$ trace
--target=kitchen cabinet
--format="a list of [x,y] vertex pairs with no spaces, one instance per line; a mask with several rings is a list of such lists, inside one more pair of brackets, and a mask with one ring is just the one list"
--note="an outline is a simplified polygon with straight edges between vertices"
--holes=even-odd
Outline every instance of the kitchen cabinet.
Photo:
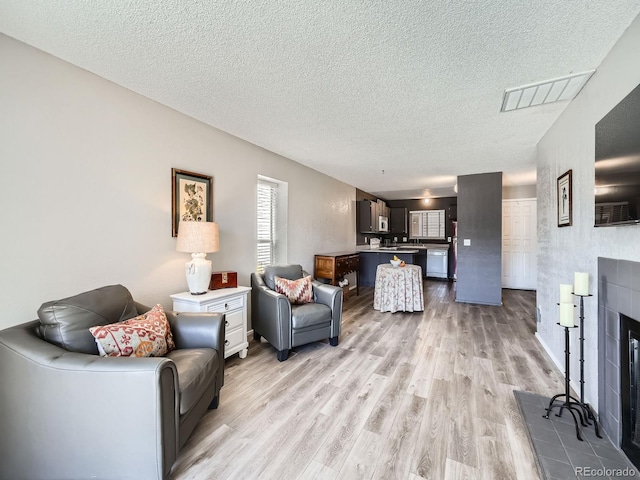
[[395,207],[390,209],[390,233],[399,235],[408,234],[408,208],[403,208]]
[[449,219],[453,221],[457,221],[457,204],[455,205],[451,205],[449,208]]
[[390,213],[390,209],[387,207],[385,202],[381,200],[374,201],[370,200],[357,201],[358,214],[359,218],[358,225],[360,233],[383,233],[379,231],[379,218],[380,216],[389,218]]
[[377,203],[377,215],[380,216],[386,217],[388,218],[390,214],[390,209],[386,205],[386,203],[382,200],[378,199],[376,203]]
[[424,253],[420,253],[415,255],[414,260],[415,264],[420,266],[422,270],[422,274],[423,278],[426,278],[427,272],[427,255],[425,250]]
[[360,253],[360,284],[364,286],[375,286],[375,279],[376,269],[379,263],[379,253],[375,252],[368,252],[366,253]]
[[370,200],[358,201],[359,227],[360,233],[377,233],[378,229],[378,219],[377,210],[378,208],[377,203]]

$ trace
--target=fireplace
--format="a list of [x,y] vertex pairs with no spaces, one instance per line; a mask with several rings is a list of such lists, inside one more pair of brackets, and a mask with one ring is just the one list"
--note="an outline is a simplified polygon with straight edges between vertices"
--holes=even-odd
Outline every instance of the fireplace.
[[617,447],[622,448],[629,458],[636,466],[640,466],[640,402],[638,398],[640,394],[640,321],[640,285],[640,263],[607,258],[598,258],[598,416],[603,430]]
[[640,323],[621,313],[620,320],[621,327],[620,356],[621,361],[620,365],[621,421],[621,447],[628,457],[636,466],[640,468],[640,397],[640,390],[639,386],[640,380]]

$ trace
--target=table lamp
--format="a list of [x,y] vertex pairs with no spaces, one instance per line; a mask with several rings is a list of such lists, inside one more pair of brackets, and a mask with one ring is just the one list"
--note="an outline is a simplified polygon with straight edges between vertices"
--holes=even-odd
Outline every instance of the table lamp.
[[210,252],[215,252],[219,251],[219,239],[218,226],[215,222],[181,221],[179,227],[176,250],[180,252],[191,252],[192,259],[185,264],[186,277],[190,293],[193,295],[199,295],[207,292],[211,277],[212,270],[211,261],[206,259],[206,254]]

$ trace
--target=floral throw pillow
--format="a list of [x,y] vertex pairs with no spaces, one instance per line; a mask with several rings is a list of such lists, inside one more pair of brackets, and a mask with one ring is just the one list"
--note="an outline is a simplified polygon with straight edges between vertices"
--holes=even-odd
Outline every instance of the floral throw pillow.
[[296,280],[290,280],[276,276],[274,278],[275,288],[276,292],[286,295],[292,304],[304,304],[313,302],[313,296],[311,276],[307,276]]
[[133,356],[137,357],[162,356],[175,348],[169,323],[162,306],[158,304],[149,311],[129,320],[103,326],[91,327],[90,331],[94,337],[101,356]]

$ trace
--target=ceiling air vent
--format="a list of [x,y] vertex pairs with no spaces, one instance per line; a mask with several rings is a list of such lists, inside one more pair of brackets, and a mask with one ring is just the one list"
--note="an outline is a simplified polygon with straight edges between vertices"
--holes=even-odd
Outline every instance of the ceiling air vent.
[[596,70],[591,70],[553,79],[534,83],[505,90],[502,104],[501,111],[505,112],[548,103],[572,99],[583,87]]

